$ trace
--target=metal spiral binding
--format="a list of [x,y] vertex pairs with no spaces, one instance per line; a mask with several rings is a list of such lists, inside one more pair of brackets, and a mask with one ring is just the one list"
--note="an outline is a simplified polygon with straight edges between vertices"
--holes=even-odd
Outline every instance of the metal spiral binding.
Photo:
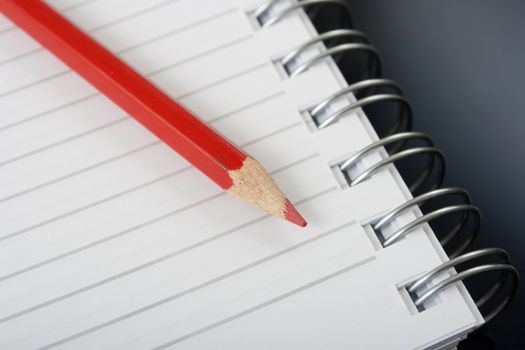
[[486,322],[490,321],[506,307],[515,295],[519,280],[519,276],[518,272],[510,263],[510,258],[508,254],[505,250],[498,248],[487,248],[463,254],[442,264],[419,278],[407,288],[410,293],[416,293],[418,289],[422,287],[433,278],[446,271],[459,265],[477,258],[485,256],[490,256],[499,257],[502,261],[499,263],[483,264],[472,267],[451,276],[447,278],[418,294],[414,303],[416,307],[420,307],[429,299],[447,287],[458,281],[462,281],[473,276],[492,271],[499,271],[503,274],[492,287],[480,297],[476,301],[476,305],[479,309],[495,296],[501,289],[504,285],[508,277],[512,277],[512,285],[507,296],[493,307],[490,311],[485,312],[483,316]]
[[[284,67],[307,49],[317,43],[321,42],[334,41],[344,39],[348,39],[360,41],[367,45],[355,46],[369,51],[376,55],[376,61],[379,62],[378,52],[374,47],[370,45],[370,41],[365,33],[357,30],[349,29],[337,29],[323,33],[306,42],[290,52],[280,60]],[[290,73],[290,76],[294,76],[300,73],[297,68]]]
[[[439,242],[445,247],[457,239],[469,220],[470,215],[474,218],[474,223],[466,236],[455,250],[449,255],[451,259],[423,275],[406,288],[413,298],[415,306],[420,310],[425,302],[453,284],[483,273],[498,271],[502,274],[497,282],[476,301],[476,305],[479,309],[496,297],[509,278],[512,278],[510,290],[506,296],[490,310],[482,314],[486,322],[490,321],[508,305],[516,293],[519,277],[518,271],[512,266],[507,252],[499,248],[487,248],[462,254],[474,241],[479,231],[481,216],[479,209],[471,203],[469,193],[460,188],[440,188],[445,173],[445,164],[442,152],[435,147],[429,135],[418,132],[399,132],[401,128],[399,121],[384,137],[359,151],[338,165],[344,174],[361,159],[372,151],[377,151],[390,144],[395,144],[387,157],[348,180],[351,187],[364,181],[380,170],[401,159],[420,154],[429,155],[429,163],[409,188],[413,194],[428,179],[434,168],[436,157],[440,160],[441,170],[428,191],[389,211],[373,224],[373,229],[377,232],[405,212],[436,198],[446,196],[458,196],[461,203],[449,205],[432,211],[421,216],[398,229],[384,240],[383,246],[388,247],[426,223],[443,216],[455,213],[463,214],[456,224],[443,235]],[[403,111],[407,131],[412,129],[412,112],[409,102],[404,98],[400,87],[392,80],[367,78],[349,85],[334,93],[312,107],[308,111],[320,130],[330,126],[356,109],[380,102],[389,101],[398,102]],[[341,55],[353,51],[366,51],[374,58],[375,70],[379,77],[381,72],[381,59],[365,33],[352,29],[336,29],[321,34],[292,50],[281,59],[281,63],[285,68],[309,48],[320,43],[325,44],[325,50],[295,67],[288,70],[290,77],[297,76],[324,59],[331,57],[337,62]],[[307,10],[323,5],[336,5],[342,8],[348,19],[349,28],[352,28],[352,15],[349,5],[343,0],[305,0],[299,1],[272,14],[270,10],[282,0],[271,0],[258,8],[254,13],[257,19],[267,14],[267,19],[261,23],[262,28],[270,27],[299,8]],[[321,120],[321,113],[327,111],[335,102],[365,89],[374,92],[364,97],[360,98],[331,114]],[[498,263],[481,264],[457,273],[454,268],[470,261],[487,257],[500,258]],[[425,142],[425,146],[415,147],[399,150],[406,142],[414,139]],[[448,272],[450,276],[427,288],[427,284],[440,275]],[[393,93],[375,93],[376,88],[386,88],[393,89]],[[340,44],[340,40],[350,40],[353,42]]]
[[[330,57],[337,56],[346,53],[356,51],[365,51],[372,54],[374,57],[378,57],[379,55],[376,49],[372,45],[356,43],[345,43],[329,48],[326,50],[311,58],[294,69],[290,74],[291,78],[303,72],[325,58]],[[381,75],[381,68],[379,63],[377,63],[375,67],[376,67],[372,74],[373,76],[377,76]],[[375,62],[379,62],[377,59]]]
[[[351,11],[349,5],[343,0],[303,0],[284,9],[268,18],[269,19],[262,24],[262,28],[266,28],[281,20],[282,18],[298,9],[303,8],[307,8],[313,6],[331,4],[339,6],[346,10],[349,16],[350,20],[350,25],[352,25],[351,15]],[[281,0],[272,0],[259,7],[254,14],[255,17],[258,18],[265,13],[277,3]]]
[[[382,67],[378,52],[374,46],[370,45],[368,37],[362,32],[356,30],[344,29],[336,29],[319,35],[287,53],[280,61],[292,78],[312,67],[317,63],[327,58],[331,57],[337,62],[341,60],[346,54],[357,52],[364,52],[374,59],[368,61],[369,66],[366,73],[363,78],[375,77],[381,75]],[[306,50],[321,42],[325,44],[326,49],[322,51],[313,57],[293,68],[288,68],[290,63],[302,54]],[[340,42],[343,40],[353,42]]]
[[[399,240],[406,235],[422,225],[445,215],[460,212],[467,214],[471,214],[475,217],[475,222],[463,243],[453,252],[448,255],[453,258],[464,252],[473,242],[478,235],[481,219],[481,214],[478,208],[471,204],[470,194],[463,189],[454,187],[452,188],[443,188],[430,191],[412,199],[392,210],[388,212],[373,225],[373,229],[377,231],[393,221],[404,212],[437,197],[448,196],[457,196],[461,199],[461,203],[444,207],[433,211],[422,216],[400,228],[386,239],[383,243],[384,248],[391,245]],[[445,247],[456,238],[468,222],[468,215],[464,215],[440,240],[441,245]]]
[[[400,131],[402,125],[405,124],[408,131],[412,128],[412,111],[409,102],[402,94],[401,88],[394,81],[386,79],[367,79],[347,86],[326,98],[311,109],[310,113],[316,122],[319,129],[323,129],[333,124],[346,115],[357,109],[373,104],[381,102],[390,101],[398,102],[402,108],[400,110],[400,117],[397,122],[387,134],[388,135]],[[326,110],[330,105],[339,100],[346,97],[351,93],[357,93],[359,90],[384,87],[391,88],[395,92],[388,94],[374,94],[359,99],[347,106],[342,108],[321,121],[318,117],[321,111]]]
[[[418,132],[405,132],[392,135],[379,140],[365,147],[343,162],[339,166],[340,170],[344,173],[353,166],[361,159],[372,151],[376,151],[389,144],[393,143],[397,143],[409,140],[417,139],[425,142],[427,146],[419,147],[414,147],[402,150],[397,150],[391,155],[365,170],[350,180],[350,186],[354,186],[369,178],[374,174],[388,165],[396,162],[399,160],[409,157],[423,154],[438,158],[441,164],[441,170],[439,175],[429,189],[436,189],[441,185],[444,175],[445,169],[445,165],[443,153],[435,147],[430,136],[424,133]],[[409,187],[412,192],[416,192],[432,173],[433,166],[427,166],[419,176]],[[433,165],[433,161],[429,162]]]

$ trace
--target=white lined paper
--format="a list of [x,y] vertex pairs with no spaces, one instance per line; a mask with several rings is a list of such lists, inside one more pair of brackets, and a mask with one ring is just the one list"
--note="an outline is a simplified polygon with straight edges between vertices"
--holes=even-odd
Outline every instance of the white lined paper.
[[[229,32],[217,30],[223,28],[225,23],[234,21],[241,16],[229,16],[223,18],[219,21],[210,21],[199,27],[206,27],[202,30],[198,31],[193,30],[185,34],[198,40],[207,36],[208,40],[206,45],[202,45],[198,50],[186,50],[188,44],[174,38],[164,45],[174,50],[181,50],[189,55],[197,55],[205,62],[184,62],[187,56],[183,56],[178,60],[172,60],[168,65],[168,59],[152,59],[145,51],[134,53],[135,60],[142,59],[143,63],[153,67],[146,72],[154,79],[162,83],[163,76],[179,72],[189,71],[195,73],[194,69],[200,69],[206,79],[194,79],[184,85],[178,86],[170,92],[174,97],[179,98],[183,95],[189,95],[217,81],[226,80],[233,75],[238,74],[239,70],[234,71],[222,69],[212,77],[207,77],[214,71],[210,59],[227,50],[232,43],[242,44],[243,40],[249,38],[250,32],[246,30],[236,32],[232,39]],[[67,107],[60,110],[42,115],[31,123],[9,128],[3,134],[2,142],[6,145],[21,134],[32,136],[31,132],[38,133],[30,140],[34,143],[28,142],[19,148],[26,153],[46,145],[46,135],[50,138],[55,139],[71,137],[76,125],[77,133],[85,132],[89,128],[95,128],[109,123],[116,118],[122,116],[122,113],[103,107],[108,104],[103,102],[106,98],[98,94],[72,105],[66,103]],[[9,153],[0,158],[0,163],[20,155]],[[216,40],[206,35],[209,31],[220,32]],[[94,118],[85,112],[98,107],[97,114]],[[65,122],[73,124],[70,128],[57,128]],[[253,45],[242,48],[247,52],[252,52]],[[261,64],[256,62],[252,64],[245,69]],[[75,116],[63,121],[69,117],[66,113]],[[18,71],[25,69],[23,64]],[[153,68],[161,66],[161,70]],[[106,115],[100,116],[104,111]]]
[[[0,81],[7,82],[0,94],[0,182],[10,184],[0,189],[0,305],[1,346],[9,348],[149,348],[179,345],[274,304],[377,261],[385,262],[395,250],[429,243],[425,232],[388,252],[376,251],[360,224],[404,201],[406,195],[395,172],[384,171],[356,188],[342,190],[329,167],[329,161],[355,151],[375,139],[362,113],[339,123],[340,131],[310,132],[297,108],[329,94],[342,85],[330,66],[321,64],[294,81],[283,80],[270,61],[313,35],[301,16],[292,16],[265,31],[254,31],[244,9],[254,7],[249,1],[138,1],[121,12],[124,0],[54,1],[53,5],[96,38],[172,96],[258,159],[311,223],[302,230],[230,198],[165,145],[29,39],[14,29],[0,19],[0,47],[10,47],[20,41],[17,51],[8,50],[13,59],[0,64]],[[432,247],[427,249],[430,253],[419,269],[424,269],[440,260]],[[464,301],[452,290],[448,298],[458,306]],[[20,104],[30,98],[34,104]],[[32,73],[26,67],[37,67]]]

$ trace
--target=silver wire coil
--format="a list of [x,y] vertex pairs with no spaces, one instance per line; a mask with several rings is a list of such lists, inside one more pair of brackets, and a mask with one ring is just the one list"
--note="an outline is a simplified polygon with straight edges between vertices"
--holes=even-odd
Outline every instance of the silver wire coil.
[[469,213],[474,216],[474,223],[463,241],[449,256],[453,258],[464,252],[473,242],[477,236],[479,232],[481,217],[479,209],[471,204],[470,195],[464,189],[455,187],[450,188],[443,188],[430,191],[412,199],[385,214],[373,225],[373,229],[377,232],[386,225],[392,222],[403,213],[417,206],[436,198],[446,196],[456,196],[460,198],[461,202],[455,205],[450,205],[433,211],[415,220],[393,233],[383,244],[385,247],[393,244],[406,235],[422,225],[442,216],[462,211],[465,215],[449,230],[443,236],[440,240],[440,244],[446,248],[460,233],[466,225],[469,219]]
[[[266,28],[276,23],[289,14],[300,8],[305,8],[313,6],[324,5],[331,4],[339,6],[345,10],[348,14],[350,18],[350,26],[352,22],[351,17],[351,10],[348,4],[343,0],[304,0],[288,7],[269,17],[265,22],[261,24],[262,28]],[[264,14],[270,10],[276,3],[280,2],[280,0],[272,0],[262,5],[254,11],[254,17],[259,18]]]
[[[379,150],[384,146],[389,144],[403,142],[409,140],[420,140],[426,143],[426,146],[409,148],[401,151],[397,150],[391,155],[365,170],[350,180],[350,186],[354,186],[369,178],[374,174],[388,165],[394,163],[399,160],[409,157],[422,154],[431,156],[430,160],[436,157],[440,160],[441,166],[439,175],[430,187],[431,190],[437,188],[441,185],[445,170],[444,156],[440,150],[434,147],[433,142],[430,136],[424,133],[418,132],[404,132],[385,137],[365,147],[341,163],[339,167],[343,173],[349,169],[370,152]],[[409,187],[412,192],[416,192],[419,188],[428,178],[432,173],[434,161],[430,162],[431,166],[426,166],[420,175],[413,182]]]
[[364,44],[370,44],[370,40],[368,38],[366,34],[360,31],[351,29],[337,29],[320,34],[304,43],[291,51],[280,60],[283,65],[287,65],[291,61],[295,59],[303,52],[307,49],[315,44],[320,42],[324,42],[329,40],[342,39],[357,39],[363,41]]
[[[389,135],[400,131],[402,125],[405,124],[408,131],[412,128],[412,110],[408,101],[402,94],[402,90],[394,81],[387,79],[366,79],[344,87],[335,93],[329,96],[317,104],[309,111],[311,115],[317,123],[319,129],[323,129],[335,123],[340,119],[358,108],[362,108],[379,102],[392,101],[399,103],[401,108],[399,117],[397,123],[386,133]],[[386,88],[394,89],[394,93],[376,93],[359,99],[349,105],[342,108],[330,115],[325,119],[321,121],[318,120],[318,116],[321,112],[326,110],[329,106],[351,94],[358,92],[364,89],[369,89]]]
[[[380,76],[382,69],[381,60],[378,51],[371,45],[369,40],[365,33],[351,29],[335,29],[318,35],[288,52],[285,56],[280,59],[280,62],[288,73],[290,77],[294,77],[307,70],[325,59],[330,57],[337,63],[347,54],[358,52],[366,52],[372,59],[367,60],[368,67],[366,73],[363,77],[366,78]],[[294,67],[290,67],[291,63],[299,58],[306,50],[320,43],[324,43],[325,49],[319,53]],[[340,42],[343,41],[353,41],[351,42]]]
[[428,300],[444,289],[450,286],[456,282],[461,281],[479,274],[491,271],[499,271],[503,274],[492,287],[480,297],[476,301],[476,305],[479,309],[495,296],[501,289],[509,276],[512,277],[512,283],[510,291],[507,296],[494,306],[491,310],[484,313],[485,322],[490,321],[506,307],[513,298],[516,292],[519,280],[519,273],[510,263],[510,258],[508,254],[505,250],[498,248],[486,248],[467,253],[459,256],[442,264],[420,277],[406,289],[411,293],[415,293],[427,283],[440,274],[463,263],[486,256],[498,257],[502,260],[500,263],[484,264],[479,265],[453,275],[437,283],[429,288],[418,294],[414,303],[416,307],[420,307]]
[[352,52],[361,51],[366,52],[370,54],[374,57],[375,66],[373,74],[378,76],[381,75],[381,70],[382,70],[379,58],[379,54],[375,47],[371,45],[367,44],[357,43],[346,43],[331,47],[324,51],[309,59],[305,62],[296,67],[290,71],[290,77],[294,77],[310,68],[320,61],[326,58],[348,53]]
[[[435,147],[429,135],[418,132],[398,132],[401,126],[397,125],[385,137],[364,148],[340,164],[339,168],[344,173],[366,155],[392,143],[398,143],[390,150],[392,154],[359,174],[350,182],[350,186],[355,186],[385,167],[401,159],[420,154],[430,155],[428,165],[410,187],[412,194],[425,182],[432,172],[436,157],[441,161],[441,171],[430,187],[429,191],[414,198],[384,214],[372,227],[377,231],[406,211],[435,198],[447,195],[459,196],[461,200],[460,204],[448,205],[421,216],[397,230],[383,242],[383,247],[388,247],[419,227],[437,218],[454,213],[464,213],[463,217],[439,239],[444,248],[459,235],[469,220],[469,215],[474,216],[474,223],[468,235],[454,252],[449,255],[451,259],[423,275],[406,288],[415,298],[414,302],[418,310],[427,301],[449,286],[479,274],[494,271],[500,271],[501,275],[497,282],[486,292],[476,300],[476,307],[481,308],[501,290],[509,277],[512,277],[510,290],[506,297],[484,314],[485,323],[490,321],[506,307],[515,295],[519,279],[518,271],[510,264],[510,259],[506,251],[498,248],[488,248],[462,254],[475,239],[479,231],[481,216],[479,209],[471,203],[470,195],[464,190],[456,187],[439,189],[443,180],[445,169],[444,157],[440,150]],[[299,57],[305,50],[321,42],[326,46],[324,51],[289,70],[290,78],[300,74],[325,58],[332,57],[337,62],[342,54],[358,51],[368,52],[373,59],[379,77],[381,72],[381,61],[378,51],[371,45],[367,35],[360,31],[349,29],[337,29],[323,33],[292,50],[280,60],[284,67]],[[375,89],[381,87],[391,88],[395,92],[387,94],[371,94],[356,101],[330,115],[318,124],[318,129],[323,129],[335,123],[342,117],[358,108],[382,101],[396,101],[404,108],[407,130],[412,128],[412,111],[409,103],[403,96],[401,89],[394,81],[385,79],[365,79],[347,86],[329,96],[308,110],[316,123],[320,113],[327,110],[332,104],[348,95],[363,89]],[[351,29],[352,16],[349,5],[343,0],[302,0],[273,14],[268,14],[270,9],[282,0],[271,0],[257,9],[253,14],[261,23],[262,28],[266,28],[278,22],[294,11],[300,9],[318,9],[318,5],[335,5],[341,7],[348,17]],[[452,275],[424,290],[420,290],[429,282],[442,273],[466,262],[487,256],[500,257],[501,263],[482,264]],[[405,142],[414,139],[426,142],[426,146],[409,148],[399,151]],[[339,40],[353,40],[349,43],[338,43],[332,46],[327,43]],[[261,21],[261,16],[268,15],[266,21]]]

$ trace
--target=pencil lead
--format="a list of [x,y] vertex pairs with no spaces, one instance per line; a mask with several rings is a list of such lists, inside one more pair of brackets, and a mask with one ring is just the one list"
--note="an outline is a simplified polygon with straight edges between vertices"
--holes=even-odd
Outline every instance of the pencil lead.
[[306,220],[299,213],[288,199],[286,199],[285,212],[284,210],[285,219],[301,227],[305,227],[307,224]]

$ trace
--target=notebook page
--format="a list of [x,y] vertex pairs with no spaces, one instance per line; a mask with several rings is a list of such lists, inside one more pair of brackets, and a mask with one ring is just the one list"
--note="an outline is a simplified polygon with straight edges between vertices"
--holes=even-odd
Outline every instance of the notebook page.
[[[2,186],[0,197],[0,228],[0,333],[5,334],[0,343],[8,348],[64,347],[68,348],[153,347],[191,334],[311,284],[322,285],[332,277],[369,266],[377,260],[373,242],[359,223],[402,202],[406,199],[390,172],[384,172],[350,192],[342,192],[326,160],[343,154],[340,146],[348,147],[348,153],[371,142],[374,136],[357,119],[351,120],[352,140],[330,131],[337,143],[313,138],[296,107],[331,92],[339,83],[322,67],[295,81],[283,81],[270,60],[272,56],[303,43],[311,34],[298,16],[264,32],[255,30],[246,14],[247,5],[232,1],[137,1],[129,8],[123,1],[53,1],[53,5],[175,98],[253,155],[267,168],[311,224],[303,230],[271,217],[228,197],[174,153],[16,28],[0,34],[3,59],[0,69],[0,136],[0,180],[10,186]],[[300,88],[311,80],[319,87],[317,91]]]
[[[301,262],[303,255],[285,255],[303,246],[329,261],[324,268],[319,262],[317,275],[333,269],[332,250],[318,248],[335,237],[340,240],[335,246],[359,251],[352,261],[338,261],[353,266],[369,258],[371,245],[363,234],[350,238],[340,233],[352,222],[341,212],[338,219],[312,225],[307,234],[298,233],[296,228],[268,217],[224,195],[186,163],[66,69],[46,52],[27,44],[28,51],[14,56],[3,63],[2,102],[10,108],[2,119],[5,144],[15,152],[2,152],[2,179],[12,184],[2,195],[2,206],[9,215],[2,215],[2,306],[2,334],[12,334],[2,340],[5,346],[38,347],[67,337],[173,295],[234,272],[240,273],[255,264],[278,258]],[[158,71],[159,81],[153,80],[260,160],[292,198],[306,207],[319,198],[332,195],[335,184],[327,168],[321,166],[316,150],[304,144],[306,131],[295,117],[267,120],[268,115],[293,115],[271,66],[262,62],[254,44],[238,48],[252,32],[244,14],[225,3],[221,8],[210,6],[196,18],[188,19],[186,36],[178,36],[179,30],[169,28],[170,33],[150,33],[130,36],[131,49],[122,56],[140,71]],[[174,62],[166,62],[166,52],[158,52],[159,61],[151,62],[138,51],[155,39],[155,46],[164,38],[170,41],[156,47],[157,51],[179,49],[188,56],[174,55]],[[117,24],[146,32],[145,28],[165,30],[152,9],[149,22],[142,15]],[[226,63],[217,71],[208,68],[239,57],[239,53],[245,53],[233,72]],[[196,229],[197,207],[204,207],[211,217]],[[170,271],[180,284],[166,286],[166,263],[180,269]],[[127,304],[122,303],[122,292],[111,292],[136,284]],[[121,38],[117,29],[97,38],[111,48],[110,38]],[[20,103],[24,98],[47,92],[46,96],[30,106]],[[209,34],[205,44],[191,45],[198,33]],[[269,151],[274,143],[288,141],[287,150]],[[26,135],[35,142],[15,147],[15,141]],[[182,74],[193,71],[206,72],[210,73],[183,79]],[[189,7],[189,0],[165,4]],[[170,73],[181,77],[176,84],[168,78]],[[203,258],[211,253],[220,252],[210,262]],[[306,272],[301,281],[316,277]],[[28,65],[41,67],[34,71],[26,71]],[[83,7],[75,7],[86,11],[86,18],[94,17]],[[58,317],[62,309],[68,322]],[[187,265],[196,265],[189,276]],[[103,293],[107,298],[93,303]],[[42,275],[49,281],[43,287]],[[69,95],[60,93],[77,89]],[[209,38],[210,31],[219,35]],[[203,273],[196,275],[200,265]],[[321,181],[330,175],[331,181]]]

